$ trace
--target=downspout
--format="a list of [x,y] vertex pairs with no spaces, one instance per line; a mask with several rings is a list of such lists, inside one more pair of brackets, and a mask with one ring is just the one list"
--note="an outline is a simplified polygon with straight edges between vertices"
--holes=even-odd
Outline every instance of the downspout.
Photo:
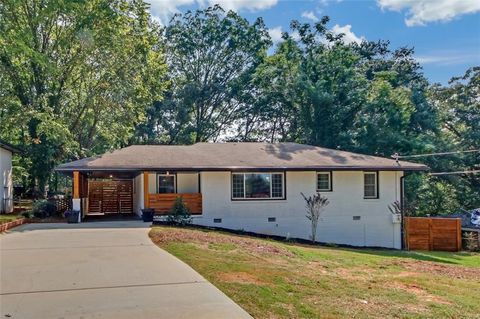
[[404,250],[405,248],[405,231],[404,219],[405,215],[404,210],[405,205],[404,200],[404,181],[405,175],[404,175],[400,177],[400,202],[401,222],[401,249]]

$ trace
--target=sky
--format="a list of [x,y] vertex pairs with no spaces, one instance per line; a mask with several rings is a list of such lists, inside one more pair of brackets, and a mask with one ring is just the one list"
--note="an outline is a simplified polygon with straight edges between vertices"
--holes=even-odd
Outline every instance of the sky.
[[344,41],[381,40],[390,40],[392,49],[405,46],[414,48],[416,58],[422,66],[426,76],[432,83],[436,82],[446,85],[451,77],[463,75],[469,67],[480,66],[480,0],[144,0],[151,3],[151,14],[163,24],[167,24],[170,18],[174,13],[203,8],[218,3],[224,8],[234,10],[250,21],[254,21],[257,17],[262,17],[274,42],[281,41],[281,31],[290,31],[289,27],[290,21],[295,19],[304,22],[314,22],[327,14],[330,18],[329,28],[335,33],[345,33]]

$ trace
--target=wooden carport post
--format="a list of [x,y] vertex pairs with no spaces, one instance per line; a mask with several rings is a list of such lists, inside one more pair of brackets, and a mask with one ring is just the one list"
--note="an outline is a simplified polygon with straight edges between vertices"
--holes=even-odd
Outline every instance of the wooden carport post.
[[73,174],[73,194],[72,198],[74,199],[78,199],[80,198],[79,193],[80,195],[80,175],[78,171],[74,171]]
[[80,212],[79,217],[79,223],[81,220],[82,211],[80,193],[81,192],[80,187],[80,172],[78,171],[74,171],[73,174],[73,182],[72,203],[72,209]]
[[144,171],[143,173],[143,177],[144,197],[144,208],[149,208],[149,173]]

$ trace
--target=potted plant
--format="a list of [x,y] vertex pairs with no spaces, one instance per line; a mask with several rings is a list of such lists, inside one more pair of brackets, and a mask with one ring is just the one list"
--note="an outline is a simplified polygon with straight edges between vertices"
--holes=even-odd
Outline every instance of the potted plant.
[[69,210],[65,211],[64,215],[67,220],[68,223],[77,223],[79,222],[79,218],[80,212],[75,210]]
[[142,220],[145,222],[153,222],[154,209],[150,208],[146,208],[141,210],[142,212]]

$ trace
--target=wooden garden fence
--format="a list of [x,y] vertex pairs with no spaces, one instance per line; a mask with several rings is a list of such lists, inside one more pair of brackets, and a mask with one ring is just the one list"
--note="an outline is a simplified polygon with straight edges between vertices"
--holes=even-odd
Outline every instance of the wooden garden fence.
[[462,247],[461,222],[461,219],[457,218],[437,218],[415,217],[405,217],[406,241],[407,249],[412,250],[448,251],[460,251]]

